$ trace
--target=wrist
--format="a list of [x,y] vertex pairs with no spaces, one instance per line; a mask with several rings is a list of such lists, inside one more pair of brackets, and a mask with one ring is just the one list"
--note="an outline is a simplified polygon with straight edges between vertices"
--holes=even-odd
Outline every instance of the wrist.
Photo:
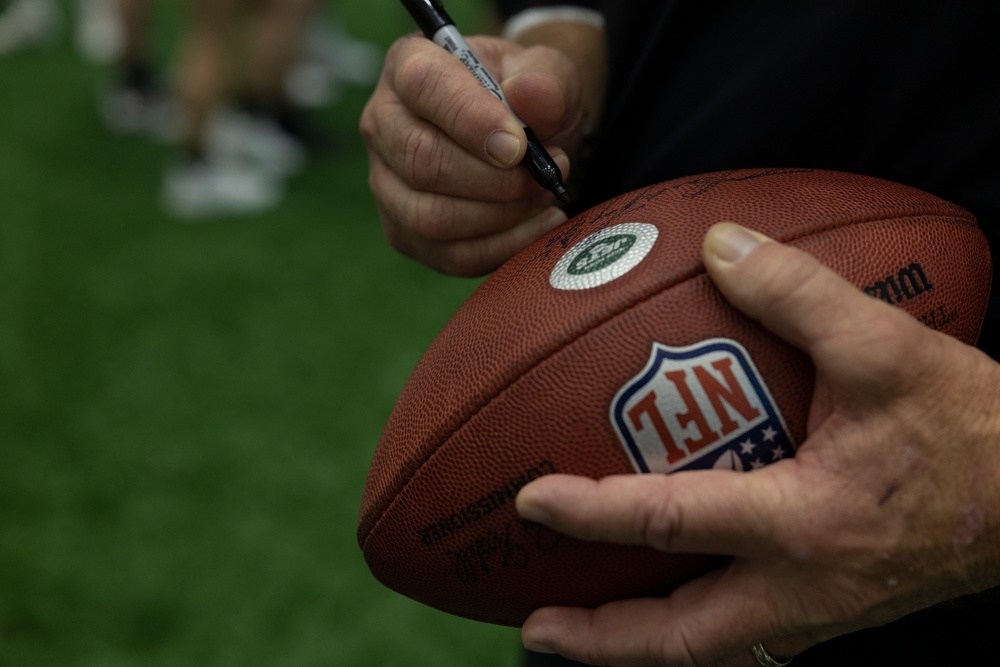
[[567,56],[574,65],[581,82],[581,132],[584,137],[591,135],[595,131],[603,110],[607,71],[607,55],[603,15],[596,10],[571,6],[553,6],[526,10],[511,17],[504,26],[503,37],[526,47],[542,46],[555,49]]
[[597,10],[576,6],[566,5],[534,8],[522,11],[510,17],[504,25],[502,36],[512,41],[518,41],[522,35],[540,26],[553,23],[586,25],[603,32],[605,25],[604,15]]

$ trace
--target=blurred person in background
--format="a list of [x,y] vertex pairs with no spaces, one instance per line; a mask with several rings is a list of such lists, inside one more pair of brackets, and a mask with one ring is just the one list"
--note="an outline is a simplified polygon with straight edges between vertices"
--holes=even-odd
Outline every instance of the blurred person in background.
[[[260,212],[276,205],[282,198],[286,180],[304,167],[310,154],[329,148],[329,140],[306,120],[299,107],[334,102],[333,87],[338,80],[368,83],[376,77],[379,60],[376,50],[362,42],[346,39],[346,33],[325,31],[321,0],[188,0],[187,23],[177,63],[176,90],[184,122],[181,159],[166,171],[162,199],[168,211],[181,218]],[[316,96],[290,94],[296,71],[301,74],[303,66],[325,75],[328,94]]]
[[[77,19],[75,24],[74,37],[77,50],[86,59],[97,64],[113,63],[120,57],[124,48],[126,21],[121,13],[128,10],[122,0],[77,0]],[[146,4],[145,0],[136,0],[137,3]]]
[[285,179],[305,166],[305,146],[279,126],[276,118],[285,109],[284,78],[292,64],[317,0],[264,0],[258,3],[245,0],[189,0],[186,4],[186,23],[177,63],[176,88],[184,119],[180,160],[165,173],[162,196],[168,212],[183,218],[264,211],[278,204],[283,196]]
[[330,3],[324,3],[315,13],[306,31],[298,60],[287,75],[286,88],[289,99],[301,108],[313,108],[335,104],[339,99],[343,85],[369,86],[378,79],[382,62],[382,53],[375,45],[352,36],[347,31],[335,7],[329,7]]
[[59,35],[62,23],[61,14],[54,0],[0,0],[0,56],[30,47],[51,45]]
[[[349,36],[336,14],[321,0],[189,0],[181,6],[184,15],[176,58],[165,77],[156,61],[154,30],[156,4],[150,0],[75,0],[73,38],[77,52],[86,60],[111,69],[110,79],[99,86],[97,110],[104,124],[115,133],[147,136],[179,143],[179,156],[163,175],[160,200],[167,211],[178,218],[191,219],[260,212],[276,206],[283,197],[286,180],[304,167],[310,155],[331,150],[331,140],[308,121],[303,110],[336,104],[342,84],[371,85],[378,75],[382,56],[376,46]],[[64,21],[62,6],[55,0],[0,0],[0,54],[57,44]]]
[[115,69],[111,83],[102,86],[98,95],[98,109],[104,123],[112,130],[121,134],[142,134],[165,140],[175,138],[178,130],[178,111],[170,93],[157,75],[152,45],[152,8],[149,0],[80,0],[76,32],[77,49],[89,60],[110,63]]

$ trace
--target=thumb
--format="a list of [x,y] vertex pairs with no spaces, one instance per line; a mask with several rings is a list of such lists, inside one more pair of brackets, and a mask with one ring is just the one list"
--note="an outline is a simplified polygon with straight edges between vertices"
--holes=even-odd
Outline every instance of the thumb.
[[572,64],[566,56],[557,50],[543,47],[532,47],[523,51],[509,54],[504,59],[502,86],[511,108],[536,134],[543,141],[548,141],[576,123],[580,111],[581,93],[578,77]]
[[818,366],[832,367],[842,363],[848,357],[857,356],[859,350],[869,349],[864,343],[878,338],[878,323],[895,324],[902,315],[900,311],[870,298],[806,252],[777,243],[763,235],[731,223],[720,223],[710,229],[704,240],[703,259],[708,273],[718,288],[733,305],[790,343],[810,354]]

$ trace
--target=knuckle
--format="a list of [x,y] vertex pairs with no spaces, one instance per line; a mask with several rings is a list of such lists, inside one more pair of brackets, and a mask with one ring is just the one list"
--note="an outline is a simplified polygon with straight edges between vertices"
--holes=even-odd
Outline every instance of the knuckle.
[[379,212],[380,219],[384,220],[388,218],[384,208],[389,202],[387,197],[384,193],[383,180],[381,173],[383,168],[375,155],[369,155],[369,167],[367,180],[369,189],[372,194]]
[[915,368],[912,360],[921,358],[926,352],[922,344],[914,340],[895,313],[887,310],[888,317],[869,318],[866,322],[864,340],[859,342],[870,354],[870,369],[874,380],[870,385],[872,389],[880,391],[890,390],[894,393],[908,390]]
[[547,192],[543,194],[543,198],[539,198],[535,193],[536,185],[526,169],[506,169],[498,170],[495,178],[490,181],[494,198],[500,203],[524,205],[529,198],[534,198],[539,209],[549,205]]
[[797,530],[793,539],[790,535],[781,541],[782,554],[775,561],[789,564],[793,569],[804,569],[824,573],[817,581],[817,585],[807,589],[797,589],[790,593],[791,597],[776,607],[779,615],[774,619],[776,631],[792,628],[806,619],[812,623],[837,625],[850,622],[867,615],[882,601],[876,579],[867,575],[864,556],[846,552],[835,543],[835,539],[816,530]]
[[399,229],[383,216],[382,221],[382,226],[383,234],[391,247],[401,254],[408,257],[413,257],[413,251],[405,235],[401,233]]
[[418,43],[421,38],[414,34],[409,34],[400,37],[391,43],[386,52],[384,61],[383,74],[391,80],[395,80],[401,66],[411,58],[414,51],[414,45]]
[[475,109],[474,96],[462,94],[460,95],[446,96],[442,99],[439,113],[445,128],[458,128],[462,119],[468,117],[474,117]]
[[393,63],[396,63],[401,57],[401,52],[408,40],[408,36],[403,36],[393,41],[390,45],[386,52],[385,59],[385,67],[386,71],[394,68]]
[[440,83],[440,72],[424,54],[419,52],[415,53],[411,52],[404,53],[403,44],[398,43],[397,53],[392,54],[397,64],[394,71],[393,84],[396,91],[403,99],[415,99],[422,96],[433,96],[434,92]]
[[429,241],[448,241],[451,225],[447,223],[452,213],[448,198],[440,196],[413,196],[408,198],[404,217],[406,226],[416,235]]
[[455,136],[466,119],[481,117],[485,127],[498,124],[497,116],[503,112],[487,105],[488,101],[494,99],[480,86],[469,86],[467,80],[469,73],[463,69],[459,71],[452,67],[437,67],[434,60],[416,52],[403,58],[395,72],[394,85],[401,99],[420,110],[419,114],[450,136]]
[[688,633],[686,625],[681,625],[677,633],[676,639],[670,643],[665,637],[661,642],[658,651],[651,655],[659,655],[665,658],[663,665],[701,665],[706,664],[696,658],[692,640]]
[[368,100],[359,117],[358,128],[369,157],[369,162],[382,161],[385,157],[393,155],[389,150],[390,142],[393,138],[392,130],[393,124],[386,105],[378,102],[374,97]]
[[441,143],[438,138],[435,128],[426,124],[419,124],[409,135],[406,140],[403,153],[404,157],[403,177],[407,183],[417,190],[426,191],[434,190],[441,182],[445,171],[444,157]]
[[414,257],[414,250],[412,246],[412,240],[398,224],[397,221],[379,205],[378,210],[379,221],[384,236],[389,245],[397,251],[405,256],[410,257]]
[[365,141],[366,145],[372,145],[377,132],[377,125],[374,116],[373,104],[370,99],[363,109],[359,119],[358,125],[360,133]]
[[869,590],[859,586],[854,582],[845,581],[840,585],[819,595],[814,591],[800,591],[795,597],[783,600],[776,619],[779,627],[792,628],[802,624],[802,619],[809,619],[812,624],[821,625],[835,625],[849,624],[867,615],[877,606],[877,602]]
[[482,244],[474,242],[451,243],[442,255],[439,268],[445,274],[458,277],[472,278],[483,274],[491,268]]
[[657,549],[670,552],[677,538],[684,532],[684,512],[681,503],[675,501],[667,494],[659,494],[654,502],[638,507],[636,520],[638,524],[636,533],[641,536],[642,541]]
[[757,285],[756,297],[765,304],[765,309],[779,311],[787,309],[790,305],[799,301],[813,289],[822,269],[819,264],[804,252],[784,252],[779,261],[769,261],[764,263]]

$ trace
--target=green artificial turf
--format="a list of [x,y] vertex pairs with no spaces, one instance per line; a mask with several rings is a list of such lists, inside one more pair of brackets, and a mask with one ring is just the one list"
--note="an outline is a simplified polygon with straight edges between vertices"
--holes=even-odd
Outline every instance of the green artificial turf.
[[[293,180],[287,200],[275,212],[193,225],[174,221],[159,210],[159,178],[173,151],[146,139],[116,137],[104,129],[95,112],[95,91],[107,72],[78,58],[67,34],[54,48],[0,58],[0,666],[362,666],[512,666],[518,664],[517,631],[454,618],[412,602],[382,587],[368,572],[355,538],[357,511],[370,457],[394,399],[423,350],[476,283],[443,277],[397,255],[384,243],[366,186],[366,160],[355,124],[369,91],[354,88],[318,119],[338,135],[339,149]],[[339,3],[350,32],[384,46],[413,25],[393,0]],[[177,27],[175,3],[159,2],[163,58],[168,61]],[[475,3],[451,1],[448,8],[457,19],[475,16]]]

